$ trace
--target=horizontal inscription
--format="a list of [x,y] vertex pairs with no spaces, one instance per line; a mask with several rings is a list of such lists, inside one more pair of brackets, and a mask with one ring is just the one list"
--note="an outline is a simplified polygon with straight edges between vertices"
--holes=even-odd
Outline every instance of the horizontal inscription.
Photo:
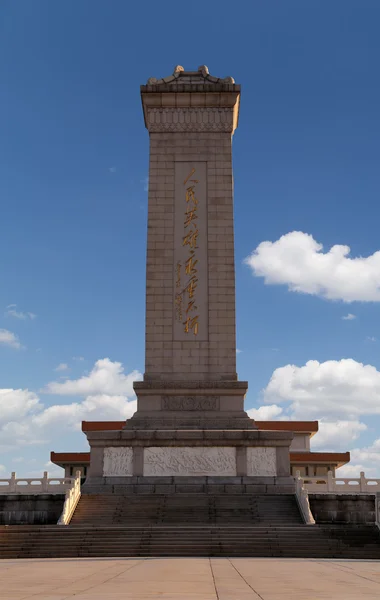
[[215,411],[219,409],[219,396],[162,396],[162,407],[164,410],[179,411]]

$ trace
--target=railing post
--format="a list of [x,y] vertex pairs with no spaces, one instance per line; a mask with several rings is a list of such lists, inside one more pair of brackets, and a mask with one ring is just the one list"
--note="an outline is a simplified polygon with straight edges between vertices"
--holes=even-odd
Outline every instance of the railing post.
[[43,475],[42,486],[42,490],[43,492],[47,492],[48,490],[48,472],[45,471]]
[[333,475],[332,471],[328,471],[327,476],[327,491],[329,492],[333,492],[334,490],[334,486]]
[[9,489],[10,492],[15,492],[16,490],[16,472],[12,472],[11,475]]
[[315,525],[315,521],[311,511],[309,502],[308,493],[304,486],[304,481],[300,475],[300,471],[296,471],[295,481],[295,485],[296,497],[299,508],[304,518],[305,524],[310,525]]
[[366,490],[367,485],[366,482],[365,474],[364,472],[360,472],[360,492],[364,492],[368,490]]

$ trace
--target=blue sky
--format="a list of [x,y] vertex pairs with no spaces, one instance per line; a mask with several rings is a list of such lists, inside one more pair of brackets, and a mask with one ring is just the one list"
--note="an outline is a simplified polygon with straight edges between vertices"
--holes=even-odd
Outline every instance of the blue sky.
[[[205,63],[216,77],[232,76],[243,86],[240,119],[234,143],[238,369],[240,378],[249,380],[247,408],[268,407],[259,416],[321,419],[320,449],[352,450],[353,473],[362,469],[380,477],[379,433],[380,391],[380,292],[379,191],[380,83],[377,75],[380,56],[379,24],[380,6],[376,0],[323,2],[283,1],[192,2],[191,6],[174,2],[132,4],[121,0],[3,1],[0,6],[0,196],[1,202],[0,275],[0,462],[4,472],[35,473],[43,470],[51,450],[85,450],[87,442],[74,426],[83,418],[123,418],[134,408],[130,373],[144,370],[144,306],[148,139],[143,120],[138,86],[151,77],[169,76],[177,63],[190,71]],[[329,254],[333,245],[349,246],[350,254]],[[243,261],[257,249],[250,266]]]

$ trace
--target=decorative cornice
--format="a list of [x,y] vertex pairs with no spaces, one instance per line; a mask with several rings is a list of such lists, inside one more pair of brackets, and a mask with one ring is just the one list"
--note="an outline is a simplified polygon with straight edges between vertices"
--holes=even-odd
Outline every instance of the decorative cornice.
[[[167,132],[176,131],[182,132],[191,131],[225,131],[233,133],[237,126],[238,122],[240,95],[240,85],[236,85],[231,77],[223,78],[217,78],[210,75],[206,66],[199,67],[198,71],[184,71],[182,67],[177,66],[172,76],[161,79],[149,78],[147,85],[141,86],[141,95],[144,113],[145,123],[149,131]],[[171,111],[172,119],[169,115],[166,121],[156,116],[157,110],[160,115],[164,109]],[[217,111],[225,112],[225,116],[213,118]],[[185,115],[181,124],[181,114]],[[155,109],[153,118],[150,112]],[[186,120],[191,114],[191,121]],[[191,125],[194,121],[196,126]],[[212,113],[210,117],[206,115]]]
[[149,390],[178,389],[185,390],[183,389],[202,390],[206,389],[214,391],[227,390],[246,390],[248,387],[248,382],[244,381],[221,381],[219,380],[215,381],[203,380],[175,381],[150,380],[146,381],[137,381],[133,382],[133,386],[134,390],[143,390],[141,391]]
[[200,66],[197,71],[185,71],[183,67],[178,64],[174,69],[173,75],[159,79],[152,77],[147,80],[147,85],[171,85],[182,84],[186,85],[199,84],[204,84],[213,85],[222,83],[223,84],[234,84],[235,82],[232,77],[218,78],[210,75],[209,72],[208,67],[205,65]]
[[232,108],[147,108],[147,129],[151,132],[186,132],[193,131],[228,132],[232,133],[234,129],[234,114]]

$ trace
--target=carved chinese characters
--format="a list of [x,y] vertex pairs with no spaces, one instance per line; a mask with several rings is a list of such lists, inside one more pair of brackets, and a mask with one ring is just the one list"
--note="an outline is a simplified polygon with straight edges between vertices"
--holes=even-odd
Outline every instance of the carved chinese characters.
[[175,174],[175,229],[174,292],[174,339],[181,341],[189,340],[200,341],[206,341],[208,337],[207,275],[207,205],[206,182],[207,174],[205,162],[177,162]]

